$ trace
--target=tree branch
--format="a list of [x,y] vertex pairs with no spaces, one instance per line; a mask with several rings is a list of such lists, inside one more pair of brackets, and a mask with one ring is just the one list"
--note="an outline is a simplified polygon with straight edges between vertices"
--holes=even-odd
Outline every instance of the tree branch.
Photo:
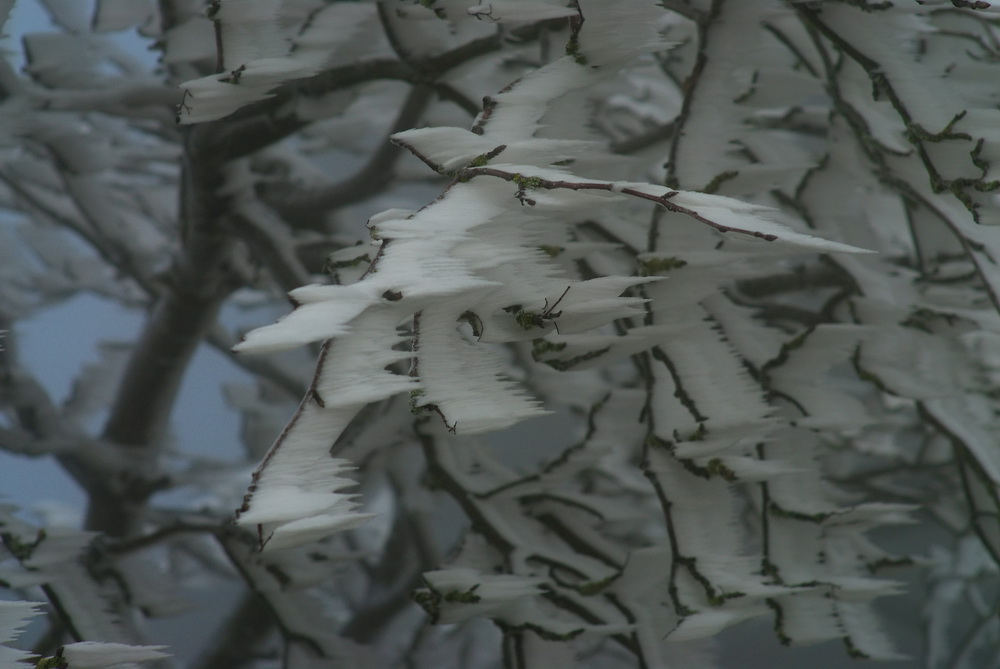
[[[181,249],[171,268],[168,285],[149,317],[131,357],[103,431],[103,439],[138,451],[144,464],[138,468],[141,477],[154,478],[163,437],[182,379],[192,356],[215,319],[222,302],[236,286],[228,261],[235,244],[225,222],[230,202],[219,193],[223,185],[222,162],[192,150],[189,143],[182,174],[181,207]],[[106,485],[93,492],[87,514],[86,528],[106,531],[111,536],[125,536],[136,529],[135,522],[150,491],[136,490],[131,499],[123,499],[120,491]]]
[[274,97],[248,106],[223,119],[194,126],[191,141],[198,151],[231,159],[244,156],[283,139],[311,123],[313,119],[301,119],[289,107],[297,97],[317,97],[365,82],[379,80],[398,80],[418,84],[435,85],[440,78],[451,70],[473,59],[497,50],[501,44],[499,34],[473,40],[442,54],[425,59],[413,64],[393,59],[376,59],[339,66],[313,76],[289,82],[277,90]]
[[773,242],[778,239],[776,235],[725,225],[702,216],[693,210],[671,202],[671,198],[677,195],[677,190],[659,196],[643,192],[632,187],[622,187],[612,182],[554,180],[524,175],[490,167],[468,167],[459,171],[456,175],[459,181],[464,181],[480,175],[493,176],[517,184],[519,189],[515,196],[524,204],[531,205],[536,204],[526,194],[527,190],[537,188],[552,190],[562,189],[575,191],[592,190],[620,193],[653,202],[672,212],[690,217],[723,233],[737,233]]
[[431,100],[433,88],[419,84],[412,87],[405,99],[396,118],[368,162],[357,172],[343,181],[320,189],[297,189],[287,184],[278,188],[263,186],[261,197],[296,229],[306,229],[325,230],[324,213],[367,199],[380,192],[396,178],[395,167],[403,153],[400,148],[388,140],[388,136],[415,127]]

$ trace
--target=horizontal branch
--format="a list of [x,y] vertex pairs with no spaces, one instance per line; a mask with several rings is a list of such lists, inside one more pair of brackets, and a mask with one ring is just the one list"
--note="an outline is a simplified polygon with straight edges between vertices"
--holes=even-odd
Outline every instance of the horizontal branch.
[[[211,156],[215,159],[232,159],[244,156],[281,140],[310,124],[313,119],[302,119],[290,110],[284,117],[278,114],[297,97],[318,97],[362,83],[379,80],[396,80],[419,84],[436,85],[441,77],[451,70],[475,58],[498,50],[501,45],[499,35],[494,35],[470,41],[442,54],[410,64],[401,60],[383,58],[351,63],[330,69],[313,76],[291,81],[279,88],[273,97],[246,107],[225,118],[193,126],[188,149],[195,155]],[[450,99],[457,100],[458,96],[453,95]]]
[[217,536],[221,536],[234,531],[230,523],[190,522],[176,522],[171,525],[161,527],[149,533],[120,541],[107,543],[108,552],[114,554],[126,554],[154,546],[179,534],[209,534]]
[[183,93],[175,87],[137,83],[97,89],[45,91],[39,102],[45,110],[76,111],[88,113],[101,112],[120,117],[140,119],[150,119],[166,124],[174,120],[176,106],[182,102]]
[[656,195],[613,182],[553,180],[532,176],[528,176],[490,167],[469,167],[459,171],[456,175],[459,181],[466,181],[477,176],[493,176],[518,185],[517,197],[523,204],[534,205],[534,201],[527,197],[526,191],[532,189],[586,191],[591,190],[619,193],[649,201],[661,206],[669,211],[690,217],[721,232],[742,234],[769,241],[774,241],[778,239],[777,235],[725,225],[704,217],[693,210],[673,203],[671,199],[678,195],[680,191],[670,191],[662,195]]

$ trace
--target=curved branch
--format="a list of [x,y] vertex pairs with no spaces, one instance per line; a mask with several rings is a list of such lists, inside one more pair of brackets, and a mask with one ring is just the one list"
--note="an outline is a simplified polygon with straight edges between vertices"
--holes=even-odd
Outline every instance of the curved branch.
[[290,185],[280,188],[265,188],[261,194],[263,199],[297,229],[325,230],[323,213],[337,209],[369,198],[385,189],[395,177],[395,167],[403,153],[398,146],[388,141],[388,136],[414,127],[431,101],[433,88],[419,84],[412,87],[401,107],[399,113],[376,150],[360,170],[341,182],[318,189],[295,189]]
[[[182,175],[181,212],[181,250],[175,259],[169,275],[169,283],[149,317],[129,362],[102,434],[103,439],[133,450],[142,461],[136,468],[141,478],[151,479],[155,477],[162,439],[185,372],[196,349],[215,320],[221,303],[238,286],[227,262],[236,242],[225,224],[229,203],[227,198],[219,194],[223,184],[222,163],[188,153]],[[134,531],[140,512],[152,490],[148,485],[125,493],[108,482],[93,491],[87,513],[86,528],[106,531],[110,536],[124,536]]]
[[418,84],[434,84],[447,72],[475,58],[498,50],[501,45],[499,34],[473,40],[447,52],[412,64],[395,59],[376,59],[359,63],[352,63],[327,70],[314,76],[292,81],[279,88],[272,98],[248,106],[223,119],[194,126],[191,138],[194,153],[230,159],[241,157],[281,140],[311,123],[311,119],[301,119],[293,112],[280,116],[283,109],[298,97],[317,97],[361,83],[378,80],[398,80]]

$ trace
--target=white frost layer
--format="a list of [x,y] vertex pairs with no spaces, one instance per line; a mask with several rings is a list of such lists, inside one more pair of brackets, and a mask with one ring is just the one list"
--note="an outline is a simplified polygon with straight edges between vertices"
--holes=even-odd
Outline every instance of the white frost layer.
[[728,627],[753,617],[767,613],[767,609],[762,605],[756,605],[722,610],[702,611],[683,617],[675,629],[669,633],[668,640],[674,643],[678,642],[709,638],[714,636]]
[[353,513],[353,503],[349,507],[345,504],[342,508],[335,509],[328,513],[306,518],[288,523],[277,528],[267,537],[264,550],[271,551],[282,550],[301,546],[318,541],[333,534],[355,528],[363,524],[373,517],[373,514]]
[[392,138],[393,142],[418,155],[423,159],[437,166],[444,171],[450,171],[466,165],[479,155],[487,153],[496,147],[496,143],[492,141],[463,128],[453,127],[429,127],[408,130],[394,134]]
[[635,297],[619,297],[626,288],[639,284],[657,281],[662,277],[628,277],[606,276],[571,284],[565,293],[548,298],[546,304],[560,333],[570,334],[589,331],[618,319],[637,315],[641,310],[641,306],[646,300]]
[[631,183],[623,186],[655,197],[662,198],[672,193],[667,200],[670,204],[687,209],[723,228],[724,232],[731,232],[752,237],[756,236],[773,237],[778,241],[811,251],[853,253],[872,253],[872,251],[798,232],[771,219],[775,210],[723,196],[686,191],[674,191],[662,186],[639,183]]
[[578,64],[571,57],[566,56],[526,75],[507,90],[493,97],[489,115],[484,124],[484,136],[498,143],[530,139],[539,128],[538,122],[547,109],[551,101],[565,94],[594,82],[599,77],[591,69]]
[[17,601],[10,601],[0,600],[0,642],[6,643],[17,638],[19,632],[27,626],[31,618],[43,614],[41,609],[45,606],[45,602]]
[[543,166],[573,158],[586,150],[595,148],[600,145],[591,141],[538,138],[498,144],[495,140],[462,128],[448,127],[432,127],[409,130],[394,134],[392,138],[394,142],[406,148],[443,171],[450,171],[468,166],[477,157],[498,151],[490,161],[502,160],[506,163],[522,163]]
[[332,458],[329,453],[333,443],[357,411],[349,409],[323,409],[307,398],[301,409],[269,452],[255,474],[255,483],[246,502],[246,510],[239,514],[237,522],[241,524],[252,524],[270,522],[285,522],[310,514],[323,512],[337,505],[343,495],[331,495],[347,483],[339,475],[350,468],[347,462]]
[[43,613],[44,602],[16,601],[6,601],[0,600],[0,666],[5,667],[23,666],[17,663],[33,658],[33,653],[16,649],[3,645],[18,638],[23,630],[29,623],[32,618]]
[[315,391],[326,408],[345,407],[379,401],[416,388],[417,380],[407,375],[386,370],[389,365],[406,360],[412,356],[412,352],[393,348],[405,341],[396,334],[395,328],[401,316],[395,309],[370,309],[352,322],[353,333],[330,342],[321,364],[315,386]]
[[330,61],[349,46],[353,37],[362,31],[366,23],[375,21],[375,6],[367,3],[332,3],[312,14],[309,21],[301,28],[301,32],[293,38],[295,54],[321,65]]
[[350,331],[349,323],[377,299],[363,286],[323,286],[315,285],[297,289],[289,294],[300,306],[274,324],[255,329],[246,335],[243,341],[233,347],[233,351],[244,353],[263,353],[288,349],[346,334]]
[[666,50],[674,44],[664,42],[658,31],[667,18],[661,6],[652,0],[629,0],[614,2],[602,1],[582,3],[585,21],[579,39],[579,53],[590,67],[627,61],[643,53]]
[[491,0],[468,8],[468,13],[482,20],[488,20],[502,23],[509,22],[533,22],[573,16],[577,15],[577,11],[558,0]]
[[[468,568],[451,568],[424,573],[424,578],[430,587],[443,596],[439,622],[448,624],[478,617],[487,617],[521,621],[528,617],[531,600],[540,594],[542,579],[506,574],[491,574]],[[467,594],[475,601],[461,601],[461,597],[453,596]],[[554,620],[548,620],[553,625],[559,624]]]
[[418,366],[423,392],[419,398],[418,405],[435,404],[456,432],[463,434],[481,433],[504,428],[531,417],[548,413],[515,382],[505,378],[506,369],[499,357],[487,345],[468,343],[456,327],[457,313],[446,307],[434,307],[423,312],[419,335]]
[[236,524],[258,526],[262,550],[275,550],[305,545],[337,530],[356,526],[368,519],[369,515],[356,513],[353,496],[338,492],[354,483],[341,475],[352,468],[347,461],[330,457],[331,446],[362,405],[347,408],[323,409],[307,396],[295,416],[259,466],[242,508],[236,515]]
[[[253,483],[235,522],[242,525],[258,525],[263,549],[273,550],[303,545],[360,524],[371,516],[357,513],[353,495],[340,492],[355,483],[342,475],[352,468],[348,461],[331,457],[330,451],[344,429],[362,407],[416,387],[417,379],[387,370],[387,366],[410,357],[412,353],[393,349],[402,341],[394,329],[402,317],[395,308],[369,308],[352,321],[352,332],[325,343],[314,385],[297,412],[255,472]],[[307,301],[300,309],[331,304],[337,300],[322,301],[323,297],[344,294],[350,290],[332,287],[308,287],[294,292],[294,296]]]
[[288,47],[278,16],[283,0],[222,0],[214,17],[221,29],[222,47],[225,68],[234,69],[247,62],[258,59],[280,57],[287,53]]
[[167,658],[171,655],[162,651],[167,646],[146,646],[107,642],[83,641],[62,646],[62,656],[67,662],[69,669],[96,669],[124,663],[130,663],[152,661]]
[[288,80],[310,76],[318,70],[314,64],[300,59],[283,57],[261,59],[244,62],[224,72],[184,82],[179,86],[185,94],[178,113],[178,123],[190,124],[210,121],[225,117],[246,105],[271,97],[273,90]]

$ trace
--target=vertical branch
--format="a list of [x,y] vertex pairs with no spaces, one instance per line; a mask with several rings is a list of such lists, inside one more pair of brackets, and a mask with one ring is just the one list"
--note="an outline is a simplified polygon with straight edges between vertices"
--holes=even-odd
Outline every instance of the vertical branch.
[[697,93],[699,81],[708,61],[708,51],[710,32],[710,26],[720,13],[724,0],[712,0],[711,6],[707,13],[697,17],[698,35],[698,49],[696,58],[691,71],[683,85],[685,92],[681,109],[674,126],[674,140],[670,145],[669,155],[666,165],[667,174],[664,183],[671,188],[680,188],[677,172],[677,154],[679,145],[684,139],[684,127],[690,115],[694,97]]
[[157,461],[162,445],[162,439],[185,372],[198,345],[214,322],[222,302],[237,285],[227,263],[235,243],[225,224],[229,201],[218,193],[223,183],[222,164],[203,154],[188,140],[183,164],[180,212],[181,248],[170,270],[168,286],[151,312],[131,358],[103,431],[103,439],[131,449],[140,454],[139,480],[124,486],[108,483],[93,492],[85,526],[117,537],[130,533],[152,488],[147,484],[157,478]]
[[215,73],[221,73],[224,71],[224,58],[222,28],[221,21],[216,17],[221,8],[221,0],[211,0],[207,13],[208,17],[213,22],[213,29],[216,51],[216,56]]

